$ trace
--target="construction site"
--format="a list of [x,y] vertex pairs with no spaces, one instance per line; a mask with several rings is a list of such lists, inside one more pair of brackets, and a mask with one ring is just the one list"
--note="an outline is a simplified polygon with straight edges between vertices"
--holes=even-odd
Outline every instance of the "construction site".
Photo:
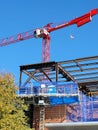
[[[35,64],[27,65],[20,66],[20,85],[19,94],[22,98],[25,98],[25,101],[30,104],[30,122],[31,128],[35,128],[37,130],[44,130],[44,126],[46,127],[45,130],[49,129],[50,130],[56,130],[61,128],[59,128],[62,124],[65,130],[65,126],[67,122],[70,128],[70,123],[77,122],[82,124],[79,125],[77,129],[80,129],[80,126],[82,126],[84,121],[85,122],[93,122],[98,121],[98,56],[94,56],[92,57],[88,57],[77,59],[67,61],[59,62],[51,62]],[[47,80],[45,81],[40,83],[40,79],[41,81],[43,77]],[[25,82],[22,82],[22,81],[26,75],[27,76]],[[33,79],[39,80],[37,82],[32,82]],[[97,124],[94,124],[96,129],[98,128]],[[84,126],[82,129],[86,128],[85,127],[85,123]],[[88,126],[89,129],[92,129],[92,127],[89,128],[89,124]],[[75,130],[77,125],[71,128],[75,127]],[[58,123],[58,127],[57,125],[56,123]]]
[[50,61],[50,33],[68,26],[75,24],[79,27],[91,21],[91,18],[97,14],[98,14],[98,9],[94,9],[89,12],[68,22],[61,24],[55,26],[50,23],[46,25],[42,28],[38,28],[34,30],[25,32],[24,33],[20,33],[14,36],[7,37],[2,40],[0,40],[0,46],[4,46],[13,43],[18,42],[32,38],[42,38],[43,42],[42,43],[42,63],[31,64],[23,65],[20,66],[19,87],[19,91],[17,93],[18,96],[24,99],[27,104],[29,104],[29,110],[28,112],[30,128],[34,129],[35,130],[59,130],[60,128],[63,130],[97,130],[98,128],[98,56],[83,57],[76,59],[71,59],[58,62],[56,61]]

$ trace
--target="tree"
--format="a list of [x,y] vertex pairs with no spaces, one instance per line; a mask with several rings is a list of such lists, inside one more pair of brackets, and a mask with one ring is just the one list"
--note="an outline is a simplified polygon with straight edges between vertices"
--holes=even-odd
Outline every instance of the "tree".
[[28,107],[25,103],[23,99],[19,99],[21,98],[17,97],[16,92],[17,88],[14,82],[14,78],[12,74],[8,74],[2,73],[0,75],[0,129],[3,130],[31,130],[28,125],[27,122],[27,117],[25,115],[24,111],[26,111]]

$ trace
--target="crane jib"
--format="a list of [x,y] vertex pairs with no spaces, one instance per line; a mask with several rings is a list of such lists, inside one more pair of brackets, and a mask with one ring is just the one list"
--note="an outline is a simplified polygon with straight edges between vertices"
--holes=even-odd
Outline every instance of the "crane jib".
[[71,20],[69,22],[65,22],[61,24],[55,26],[51,26],[52,23],[47,24],[47,25],[42,28],[38,28],[37,30],[37,28],[33,30],[21,33],[16,34],[16,35],[1,39],[0,40],[0,46],[3,46],[18,42],[28,39],[33,38],[41,38],[43,39],[42,46],[42,61],[46,62],[49,61],[50,57],[50,37],[49,33],[53,31],[55,31],[62,28],[75,24],[79,27],[91,21],[92,16],[93,16],[97,14],[98,14],[98,8],[94,9],[87,13],[81,16]]

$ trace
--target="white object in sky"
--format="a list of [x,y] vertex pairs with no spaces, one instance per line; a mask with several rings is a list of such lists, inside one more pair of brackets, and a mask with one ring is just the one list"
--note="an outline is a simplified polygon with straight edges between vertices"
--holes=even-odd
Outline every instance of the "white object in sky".
[[70,38],[72,39],[76,38],[72,35],[70,35]]

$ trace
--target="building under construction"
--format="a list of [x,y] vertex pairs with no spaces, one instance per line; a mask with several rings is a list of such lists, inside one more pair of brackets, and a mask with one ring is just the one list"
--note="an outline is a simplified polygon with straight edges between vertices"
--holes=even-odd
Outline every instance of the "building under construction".
[[92,129],[96,130],[98,127],[96,121],[98,121],[98,56],[94,56],[92,57],[88,57],[71,60],[59,62],[48,62],[35,64],[25,65],[20,66],[20,79],[19,83],[20,83],[19,93],[18,93],[20,97],[24,98],[27,103],[29,103],[29,112],[30,126],[31,128],[35,128],[35,130],[56,130],[61,128],[63,130],[69,130],[75,127],[75,130],[82,129],[80,130],[87,129]]
[[[31,128],[35,128],[35,130],[39,130],[50,129],[57,130],[60,126],[63,130],[63,125],[65,129],[65,127],[68,127],[64,125],[68,122],[80,122],[97,121],[98,119],[98,111],[97,107],[98,105],[97,101],[98,89],[98,56],[84,58],[66,61],[58,62],[52,61],[54,62],[49,62],[50,60],[50,33],[57,30],[73,25],[77,25],[77,27],[83,26],[83,25],[88,23],[91,22],[93,16],[97,15],[98,13],[98,8],[91,10],[87,13],[79,17],[76,17],[70,21],[59,24],[55,24],[49,23],[44,26],[40,28],[38,28],[11,36],[4,38],[0,40],[0,47],[14,43],[23,41],[32,38],[41,38],[42,40],[42,63],[26,65],[20,66],[20,77],[19,86],[20,86],[18,94],[20,97],[24,98],[27,103],[29,103],[29,110],[30,126]],[[52,124],[54,123],[60,123],[58,124]],[[96,124],[92,125],[95,126],[96,128]],[[71,124],[68,125],[71,126]],[[76,127],[75,130],[77,130]],[[81,125],[80,123],[79,126]]]

